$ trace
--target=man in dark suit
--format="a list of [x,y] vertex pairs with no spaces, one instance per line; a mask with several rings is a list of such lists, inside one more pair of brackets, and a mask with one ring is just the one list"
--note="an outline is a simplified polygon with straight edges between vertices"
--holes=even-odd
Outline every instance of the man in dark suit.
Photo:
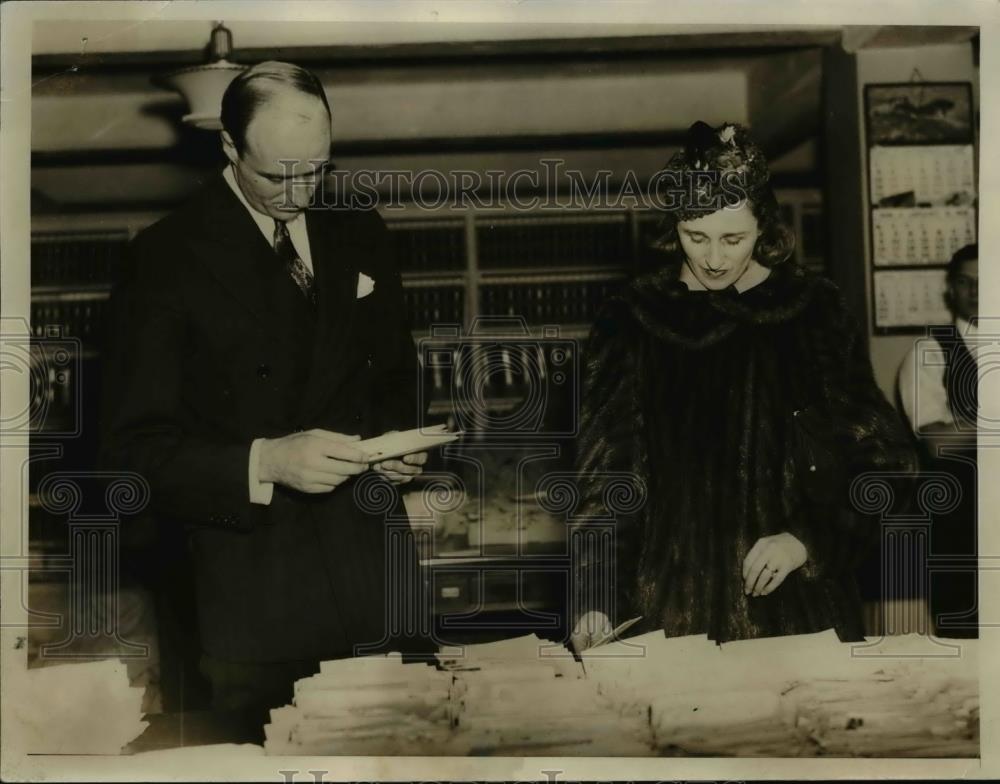
[[316,671],[319,660],[355,655],[358,646],[384,642],[392,595],[386,582],[416,591],[416,554],[411,542],[388,546],[386,514],[362,503],[354,491],[361,475],[371,482],[370,467],[388,483],[404,483],[422,470],[424,453],[369,466],[356,440],[419,425],[416,357],[386,228],[375,211],[309,209],[331,150],[331,112],[316,76],[291,64],[268,62],[241,73],[229,87],[222,102],[222,145],[230,164],[184,206],[141,233],[132,244],[128,274],[112,295],[113,337],[108,356],[105,462],[140,474],[150,483],[152,509],[165,542],[184,541],[184,547],[162,550],[166,560],[191,559],[202,649],[200,667],[212,685],[212,705],[219,709],[265,708],[290,702],[294,680]]

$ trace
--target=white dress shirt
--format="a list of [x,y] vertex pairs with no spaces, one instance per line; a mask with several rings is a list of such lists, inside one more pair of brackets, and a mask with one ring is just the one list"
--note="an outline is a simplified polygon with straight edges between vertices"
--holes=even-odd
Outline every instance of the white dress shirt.
[[[898,376],[898,386],[903,410],[915,434],[919,435],[921,429],[933,423],[954,424],[954,417],[948,404],[948,397],[944,382],[946,356],[937,341],[930,337],[922,337],[916,341],[902,362]],[[977,344],[977,325],[956,317],[955,327],[973,358],[976,358]]]
[[[249,454],[248,477],[250,503],[269,505],[273,497],[274,484],[270,482],[259,481],[260,450],[264,438],[253,440]],[[268,244],[273,247],[275,219],[254,209],[247,200],[238,185],[231,164],[223,173],[223,178],[256,223]],[[290,220],[285,222],[293,245],[300,258],[312,274],[313,268],[305,215],[299,214]]]
[[[245,198],[236,181],[232,165],[226,167],[223,177],[260,229],[268,244],[273,247],[273,241],[275,225],[275,219],[254,209]],[[312,274],[314,270],[309,242],[305,214],[300,212],[293,218],[285,222],[292,242],[300,258]]]

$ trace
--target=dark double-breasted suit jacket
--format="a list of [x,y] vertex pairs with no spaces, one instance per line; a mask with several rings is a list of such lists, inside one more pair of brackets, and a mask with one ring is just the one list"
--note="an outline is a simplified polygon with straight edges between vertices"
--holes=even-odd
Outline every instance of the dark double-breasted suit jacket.
[[[248,458],[253,439],[318,428],[365,437],[418,425],[418,365],[387,230],[375,211],[317,210],[306,214],[317,296],[316,307],[309,305],[244,207],[219,176],[184,206],[143,232],[132,242],[129,268],[112,296],[112,336],[107,358],[104,463],[140,473],[150,484],[151,511],[161,529],[184,532],[196,587],[200,635],[206,653],[226,660],[261,662],[350,656],[354,645],[381,641],[387,624],[387,581],[415,580],[415,551],[407,547],[386,567],[387,516],[383,506],[363,508],[355,499],[355,479],[326,494],[305,494],[277,485],[270,506],[249,503]],[[375,282],[369,296],[357,298],[359,272]]]

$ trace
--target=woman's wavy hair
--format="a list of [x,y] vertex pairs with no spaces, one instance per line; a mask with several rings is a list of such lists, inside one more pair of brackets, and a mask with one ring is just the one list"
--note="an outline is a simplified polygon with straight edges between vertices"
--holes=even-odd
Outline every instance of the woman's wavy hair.
[[[764,267],[773,268],[789,260],[794,253],[796,241],[794,232],[784,218],[772,188],[768,184],[758,189],[747,201],[757,221],[760,232],[753,253],[753,258]],[[683,263],[684,253],[678,236],[678,216],[673,211],[665,211],[657,227],[656,237],[650,246],[655,253],[654,258],[657,265],[672,262]]]
[[[755,259],[764,266],[772,268],[785,262],[791,257],[795,247],[794,233],[784,219],[770,183],[770,177],[764,152],[753,138],[748,128],[737,123],[727,123],[715,128],[698,120],[688,128],[683,147],[675,152],[662,171],[673,176],[662,183],[667,189],[677,182],[686,183],[697,190],[683,195],[680,204],[673,198],[658,203],[675,205],[670,209],[665,209],[652,248],[674,261],[683,262],[684,256],[678,236],[677,223],[711,213],[713,209],[702,209],[697,205],[718,203],[720,209],[733,208],[747,201],[757,221],[760,234],[753,252]],[[739,201],[732,201],[733,194],[741,197]],[[667,191],[664,196],[677,196]],[[665,261],[660,254],[659,265]]]

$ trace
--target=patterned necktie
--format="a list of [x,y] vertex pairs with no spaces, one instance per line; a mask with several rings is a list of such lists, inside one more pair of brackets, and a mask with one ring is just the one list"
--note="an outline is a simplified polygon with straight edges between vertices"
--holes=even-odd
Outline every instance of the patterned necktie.
[[286,268],[294,281],[307,300],[314,304],[316,300],[313,275],[299,256],[293,244],[287,227],[284,221],[275,220],[275,225],[273,238],[275,252]]

